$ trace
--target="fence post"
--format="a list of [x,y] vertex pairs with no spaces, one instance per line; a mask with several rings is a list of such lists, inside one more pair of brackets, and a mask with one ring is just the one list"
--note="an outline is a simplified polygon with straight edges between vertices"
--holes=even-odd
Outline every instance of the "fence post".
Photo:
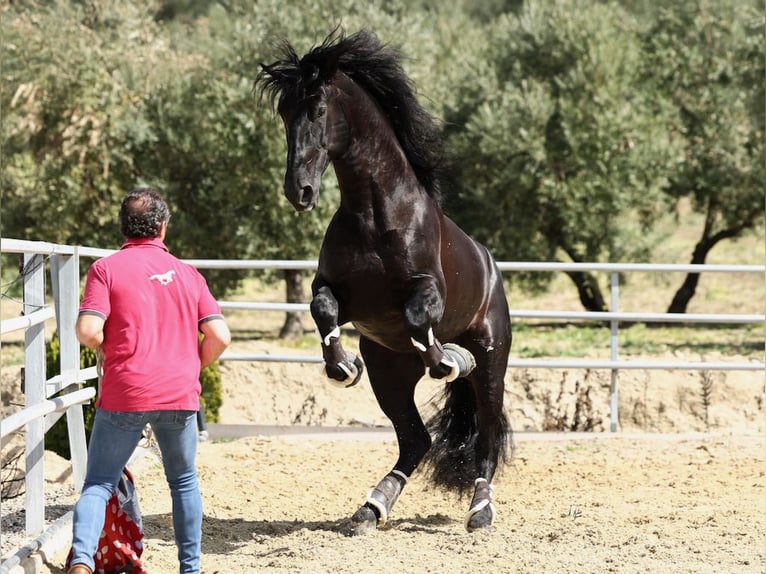
[[[618,390],[619,374],[619,370],[614,367],[611,371],[610,398],[610,432],[617,432],[619,420],[619,394]],[[619,356],[618,349],[618,330],[619,320],[613,319],[610,323],[610,357],[611,361],[616,362]],[[619,274],[616,272],[611,272],[611,308],[612,312],[617,312],[619,305]]]
[[[75,327],[79,306],[79,250],[75,246],[73,255],[54,254],[51,259],[52,289],[55,303],[57,326],[60,348],[60,364],[61,374],[80,371],[80,346],[75,334]],[[72,466],[74,487],[78,491],[82,488],[86,472],[87,450],[82,405],[78,404],[67,408],[66,416]],[[77,389],[70,384],[66,392],[71,392]]]
[[[44,526],[44,439],[45,427],[43,418],[38,418],[26,424],[25,441],[26,450],[25,463],[26,472],[25,483],[25,521],[26,533],[30,538],[42,533]],[[27,328],[25,334],[25,358],[24,381],[25,408],[29,408],[46,400],[45,391],[45,340],[44,323],[40,323]],[[45,307],[45,281],[44,256],[26,253],[23,258],[23,313],[28,314]]]

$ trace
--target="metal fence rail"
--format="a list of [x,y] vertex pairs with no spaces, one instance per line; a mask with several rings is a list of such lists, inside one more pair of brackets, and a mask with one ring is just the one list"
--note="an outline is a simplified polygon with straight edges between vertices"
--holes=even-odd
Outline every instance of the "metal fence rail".
[[[0,572],[9,571],[18,564],[22,564],[46,536],[45,517],[44,437],[47,430],[65,413],[67,418],[71,456],[73,482],[76,489],[80,489],[84,481],[86,461],[86,441],[82,405],[95,395],[95,388],[79,389],[79,383],[93,377],[95,369],[80,370],[79,344],[74,335],[74,330],[79,302],[80,285],[78,248],[41,242],[10,240],[3,238],[0,242],[0,251],[22,255],[23,297],[22,316],[2,321],[2,334],[24,330],[24,383],[25,405],[22,410],[3,419],[0,425],[0,444],[5,445],[11,434],[24,427],[25,453],[25,533],[30,538],[38,537],[31,543],[24,546],[0,565]],[[46,381],[46,349],[45,322],[55,317],[60,335],[60,374]],[[50,271],[52,297],[54,304],[50,306],[45,279],[47,266]],[[63,390],[61,397],[49,398]]]
[[[50,426],[52,418],[66,412],[69,424],[75,487],[81,486],[85,470],[85,439],[81,405],[93,396],[92,389],[78,390],[79,382],[95,378],[95,368],[80,370],[79,365],[79,344],[74,336],[80,289],[79,258],[97,258],[112,254],[113,250],[1,238],[0,252],[24,254],[24,311],[23,316],[2,321],[2,334],[24,329],[25,335],[25,410],[2,421],[1,434],[3,438],[23,426],[26,431],[26,530],[31,537],[40,534],[44,523],[44,500],[43,449],[45,428]],[[618,412],[618,372],[623,369],[736,370],[766,372],[764,361],[736,362],[627,361],[619,359],[618,330],[620,322],[658,322],[730,324],[766,324],[766,317],[761,314],[695,314],[629,313],[619,312],[619,274],[635,272],[725,273],[766,273],[765,265],[685,265],[662,264],[498,262],[501,272],[535,271],[544,272],[610,272],[611,312],[547,311],[514,309],[509,312],[514,320],[530,319],[596,321],[610,324],[610,356],[608,360],[511,359],[509,367],[552,369],[566,368],[609,369],[612,376],[610,400],[612,432],[617,430]],[[192,259],[185,262],[202,269],[257,270],[316,270],[317,260],[212,260]],[[44,324],[55,316],[60,337],[61,373],[45,380],[45,347]],[[228,351],[221,357],[221,361],[251,361],[321,363],[321,356],[245,354]],[[222,308],[257,311],[306,312],[309,304],[219,301]],[[44,277],[45,262],[49,262],[53,295],[53,307],[47,301]],[[62,390],[72,393],[63,398],[48,399]]]
[[[603,360],[510,359],[507,366],[515,368],[570,369],[605,369],[611,371],[610,406],[610,431],[615,432],[618,426],[618,385],[619,371],[628,369],[655,370],[743,371],[766,372],[766,366],[763,361],[738,362],[734,361],[711,362],[620,360],[618,338],[620,322],[638,322],[732,324],[766,324],[766,316],[761,314],[641,313],[619,311],[619,274],[633,272],[718,273],[752,273],[764,275],[766,271],[765,265],[652,264],[622,263],[557,263],[535,262],[497,262],[501,272],[524,271],[547,272],[551,271],[610,272],[610,312],[579,312],[555,310],[550,311],[510,309],[511,319],[573,320],[607,322],[610,326],[610,358]],[[314,271],[317,267],[317,260],[186,260],[199,269],[280,270],[290,269]],[[317,355],[285,355],[238,353],[227,351],[221,356],[220,361],[243,361],[321,363],[323,359]],[[219,301],[223,309],[262,311],[307,312],[310,305],[293,303]]]

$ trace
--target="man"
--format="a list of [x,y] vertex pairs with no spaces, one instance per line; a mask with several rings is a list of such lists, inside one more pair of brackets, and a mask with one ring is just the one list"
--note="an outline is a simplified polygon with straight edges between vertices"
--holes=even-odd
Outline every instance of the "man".
[[156,189],[140,188],[129,193],[122,202],[119,215],[121,231],[126,240],[118,252],[95,262],[89,270],[76,328],[77,337],[82,344],[103,353],[103,373],[96,405],[97,411],[89,443],[86,476],[81,496],[74,509],[72,557],[68,574],[92,574],[94,567],[94,555],[105,518],[105,505],[140,439],[145,425],[150,424],[161,451],[165,474],[171,491],[174,530],[181,573],[200,573],[202,508],[195,463],[198,438],[196,411],[199,407],[199,370],[216,360],[230,343],[230,332],[203,276],[194,268],[171,255],[163,243],[170,217],[167,205]]

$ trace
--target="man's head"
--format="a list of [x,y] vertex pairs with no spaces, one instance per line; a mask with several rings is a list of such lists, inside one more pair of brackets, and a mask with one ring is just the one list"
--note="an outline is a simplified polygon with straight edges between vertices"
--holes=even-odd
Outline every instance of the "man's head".
[[170,219],[169,208],[157,189],[151,188],[137,188],[130,192],[123,200],[119,214],[121,234],[128,239],[149,238],[159,237],[164,230],[163,225]]

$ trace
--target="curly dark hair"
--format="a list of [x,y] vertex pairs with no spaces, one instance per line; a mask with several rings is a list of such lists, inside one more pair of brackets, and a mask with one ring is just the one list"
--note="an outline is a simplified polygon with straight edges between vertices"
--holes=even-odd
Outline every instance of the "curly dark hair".
[[119,214],[121,234],[128,239],[145,238],[153,238],[159,236],[161,224],[169,220],[170,216],[169,208],[157,189],[148,187],[134,189],[123,199]]

